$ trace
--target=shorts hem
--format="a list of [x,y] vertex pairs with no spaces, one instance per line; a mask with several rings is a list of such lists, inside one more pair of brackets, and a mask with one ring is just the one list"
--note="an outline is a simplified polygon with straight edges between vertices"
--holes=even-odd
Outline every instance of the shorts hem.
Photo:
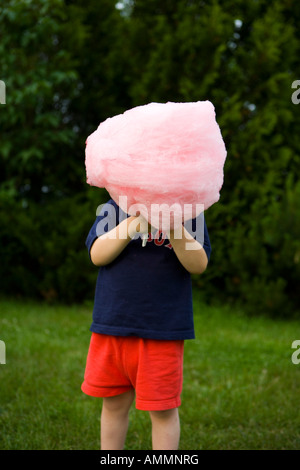
[[129,386],[124,386],[117,389],[115,386],[114,388],[108,387],[97,387],[91,386],[83,382],[82,386],[81,384],[81,389],[83,393],[90,396],[102,398],[116,396],[124,393],[128,391],[133,389],[133,387]]
[[181,401],[180,397],[165,400],[149,401],[136,398],[136,409],[146,411],[158,411],[167,410],[175,408],[177,408],[181,405]]

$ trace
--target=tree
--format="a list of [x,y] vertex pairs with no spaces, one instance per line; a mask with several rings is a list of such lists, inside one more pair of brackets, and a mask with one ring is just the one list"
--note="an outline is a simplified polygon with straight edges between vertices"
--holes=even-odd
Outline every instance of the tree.
[[217,296],[231,301],[242,300],[250,311],[269,312],[280,315],[291,315],[300,310],[296,285],[299,281],[299,218],[294,210],[298,194],[299,153],[300,149],[298,108],[291,102],[292,82],[299,77],[299,4],[294,1],[207,1],[198,0],[170,2],[136,0],[133,4],[131,18],[134,44],[143,44],[143,53],[135,55],[131,93],[135,105],[150,101],[193,101],[209,99],[213,102],[228,152],[225,168],[225,177],[220,201],[206,212],[206,216],[212,240],[213,252],[210,267],[198,283],[210,299]]
[[218,298],[223,301],[242,302],[250,311],[267,312],[277,315],[299,315],[299,298],[297,288],[300,279],[299,200],[300,119],[299,106],[292,101],[293,83],[300,79],[299,60],[299,35],[300,5],[296,0],[227,1],[211,0],[124,0],[117,3],[113,0],[23,0],[3,0],[0,10],[2,40],[0,46],[0,79],[6,83],[6,105],[0,105],[1,144],[0,153],[0,215],[2,223],[0,245],[2,292],[34,295],[71,301],[82,299],[93,292],[94,282],[84,244],[86,233],[94,218],[96,208],[107,196],[105,191],[87,187],[85,180],[84,151],[86,137],[104,120],[129,108],[151,102],[209,100],[213,102],[228,152],[220,201],[205,213],[213,249],[209,270],[194,283],[209,299]]
[[[84,298],[87,292],[93,292],[88,258],[84,245],[86,233],[95,216],[97,206],[106,194],[100,190],[94,191],[88,188],[85,181],[84,154],[87,135],[113,110],[122,109],[124,100],[119,104],[118,99],[122,92],[120,73],[115,71],[115,65],[118,61],[115,47],[117,39],[119,46],[122,35],[116,34],[122,20],[112,1],[104,0],[100,2],[94,0],[71,2],[60,0],[3,0],[0,10],[0,19],[2,38],[0,49],[0,62],[1,78],[6,84],[7,97],[6,105],[1,105],[0,215],[2,223],[0,238],[1,276],[1,292],[17,295],[41,296],[48,299],[76,300]],[[118,93],[112,94],[112,86],[119,87]],[[100,13],[103,22],[98,22]]]

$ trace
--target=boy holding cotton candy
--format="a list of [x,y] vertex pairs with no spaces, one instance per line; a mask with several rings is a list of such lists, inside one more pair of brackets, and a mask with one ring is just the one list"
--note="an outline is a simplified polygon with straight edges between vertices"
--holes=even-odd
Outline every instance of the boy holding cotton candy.
[[[182,386],[183,351],[184,341],[195,337],[193,319],[191,273],[201,274],[206,268],[211,249],[203,211],[218,201],[223,181],[223,168],[226,157],[226,148],[216,119],[214,105],[209,100],[186,103],[151,103],[133,108],[106,120],[86,139],[86,163],[87,184],[106,189],[112,199],[103,207],[89,233],[86,243],[92,262],[100,267],[96,287],[91,340],[82,390],[89,395],[103,397],[101,424],[101,449],[123,449],[128,423],[128,413],[135,395],[137,409],[148,410],[151,416],[153,449],[178,449],[180,430],[178,411]],[[140,241],[148,233],[148,222],[156,229],[149,234],[147,243]],[[161,205],[174,212],[172,221],[166,209],[159,215]]]
[[183,352],[185,340],[194,338],[192,302],[191,273],[200,274],[205,271],[210,256],[211,248],[203,213],[193,220],[187,229],[182,224],[179,231],[171,230],[166,235],[153,228],[145,247],[141,246],[141,237],[149,232],[149,223],[141,216],[130,216],[122,211],[115,201],[110,200],[102,209],[90,231],[86,241],[91,260],[99,269],[95,295],[91,340],[82,390],[86,394],[103,398],[101,421],[101,450],[123,450],[127,432],[129,411],[135,398],[137,409],[149,411],[152,424],[152,450],[177,450],[179,445],[180,427],[178,408],[180,404],[183,379]]

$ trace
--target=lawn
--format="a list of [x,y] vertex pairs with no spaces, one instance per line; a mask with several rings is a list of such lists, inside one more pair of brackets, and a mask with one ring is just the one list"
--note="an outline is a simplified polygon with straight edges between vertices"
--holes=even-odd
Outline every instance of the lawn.
[[[225,449],[300,449],[300,421],[298,401],[300,386],[300,364],[293,364],[291,343],[300,337],[299,324],[294,321],[274,320],[262,317],[247,317],[238,309],[231,310],[226,306],[218,307],[206,306],[195,298],[195,317],[196,339],[185,343],[184,385],[180,410],[181,424],[181,450]],[[30,301],[0,300],[0,339],[6,344],[6,364],[0,364],[0,449],[99,449],[99,423],[101,400],[84,395],[80,390],[89,342],[92,305],[70,306],[54,306]],[[126,449],[151,449],[151,433],[149,415],[132,407]]]

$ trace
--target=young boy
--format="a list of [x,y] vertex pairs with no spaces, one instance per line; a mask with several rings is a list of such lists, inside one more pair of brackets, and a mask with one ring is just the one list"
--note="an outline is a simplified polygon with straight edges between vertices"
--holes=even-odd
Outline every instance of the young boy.
[[[183,356],[184,340],[194,338],[192,300],[191,273],[200,274],[205,271],[210,256],[211,248],[203,213],[190,224],[189,232],[183,225],[180,235],[171,229],[167,238],[155,230],[149,234],[146,246],[142,246],[141,237],[143,233],[148,234],[148,223],[140,216],[127,216],[112,199],[102,209],[87,237],[86,243],[92,263],[100,267],[96,286],[91,339],[82,390],[86,394],[103,398],[101,418],[101,450],[123,450],[128,427],[128,413],[135,397],[137,409],[149,411],[152,424],[152,450],[177,450],[179,445],[180,427],[178,410],[183,378]],[[202,223],[202,244],[193,235],[195,225]]]

